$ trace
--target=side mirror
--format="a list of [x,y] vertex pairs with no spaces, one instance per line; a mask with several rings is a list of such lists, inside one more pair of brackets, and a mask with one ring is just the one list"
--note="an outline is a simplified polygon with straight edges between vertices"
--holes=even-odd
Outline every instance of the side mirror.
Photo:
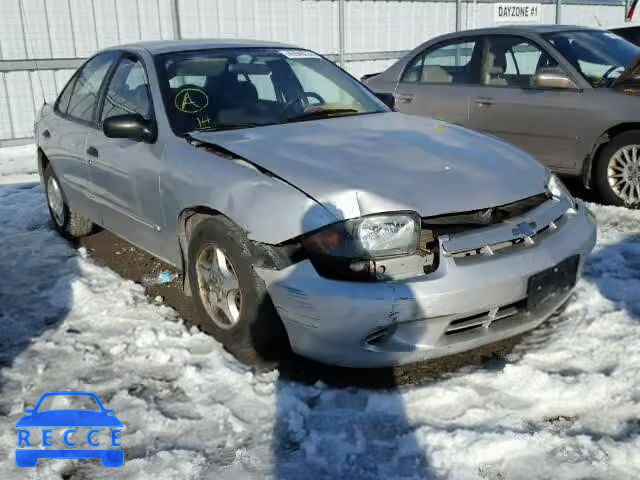
[[146,120],[139,114],[127,114],[110,117],[104,120],[103,125],[103,131],[106,136],[112,138],[127,138],[136,141],[140,141],[148,143],[153,143],[157,137],[157,127],[155,122]]
[[533,79],[533,85],[535,88],[546,89],[567,89],[578,90],[579,88],[577,84],[569,77],[564,73],[553,71],[543,71],[535,75]]
[[375,93],[375,96],[391,109],[391,110],[395,110],[395,99],[393,95],[394,94],[382,93]]
[[30,414],[34,412],[36,410],[34,409],[25,409],[24,411],[25,413]]

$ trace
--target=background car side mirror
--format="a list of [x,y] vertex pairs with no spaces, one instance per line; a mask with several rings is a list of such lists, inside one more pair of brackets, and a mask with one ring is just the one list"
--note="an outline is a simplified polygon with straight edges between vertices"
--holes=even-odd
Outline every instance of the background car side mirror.
[[579,88],[577,84],[568,76],[564,73],[556,71],[541,71],[534,76],[533,81],[533,87],[543,89],[567,89],[578,90]]
[[395,110],[395,99],[393,95],[394,94],[382,93],[375,93],[375,96],[391,109],[391,110]]
[[110,117],[104,120],[103,125],[103,131],[106,136],[112,138],[126,138],[137,141],[152,143],[157,139],[157,127],[154,121],[145,120],[140,114],[126,114]]

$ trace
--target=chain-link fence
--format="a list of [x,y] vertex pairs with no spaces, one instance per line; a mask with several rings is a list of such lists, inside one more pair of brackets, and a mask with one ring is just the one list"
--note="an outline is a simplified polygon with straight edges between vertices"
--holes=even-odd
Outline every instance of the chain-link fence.
[[[33,119],[43,100],[52,101],[84,58],[105,47],[143,40],[158,40],[180,38],[243,38],[273,40],[300,45],[324,54],[339,62],[355,76],[383,70],[406,51],[433,37],[450,31],[490,26],[505,21],[497,7],[517,7],[513,19],[541,23],[564,23],[605,26],[624,22],[625,0],[536,0],[501,2],[490,0],[0,0],[0,146],[28,142],[32,134]],[[524,18],[517,17],[525,12]]]

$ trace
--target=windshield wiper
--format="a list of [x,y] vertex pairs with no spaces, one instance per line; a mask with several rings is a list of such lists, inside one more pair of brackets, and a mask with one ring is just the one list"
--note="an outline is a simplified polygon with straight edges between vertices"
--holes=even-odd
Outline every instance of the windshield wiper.
[[351,114],[368,113],[366,112],[362,112],[359,110],[351,108],[325,108],[323,109],[315,109],[311,111],[303,113],[299,115],[287,118],[283,123],[287,123],[300,121],[309,120],[317,118],[324,118],[336,115],[338,116],[347,114]]
[[200,132],[205,132],[220,131],[236,129],[249,128],[260,126],[260,124],[254,123],[222,123],[218,124],[215,124],[208,127],[199,128],[187,133]]

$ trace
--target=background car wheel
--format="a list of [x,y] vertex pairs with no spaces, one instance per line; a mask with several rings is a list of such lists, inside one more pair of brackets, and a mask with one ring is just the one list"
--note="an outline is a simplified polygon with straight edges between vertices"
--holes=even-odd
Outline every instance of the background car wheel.
[[55,228],[64,236],[73,239],[83,237],[91,233],[94,225],[89,219],[72,211],[67,204],[59,180],[49,164],[44,171],[44,182],[45,194],[50,215]]
[[208,218],[197,224],[191,236],[188,255],[188,271],[195,306],[200,318],[200,326],[224,345],[226,349],[244,363],[271,367],[290,348],[286,332],[262,281],[253,270],[254,259],[249,241],[242,230],[224,216]]
[[594,183],[603,201],[609,204],[622,206],[624,205],[636,208],[640,207],[640,130],[632,130],[615,136],[602,150],[599,155],[595,171]]

